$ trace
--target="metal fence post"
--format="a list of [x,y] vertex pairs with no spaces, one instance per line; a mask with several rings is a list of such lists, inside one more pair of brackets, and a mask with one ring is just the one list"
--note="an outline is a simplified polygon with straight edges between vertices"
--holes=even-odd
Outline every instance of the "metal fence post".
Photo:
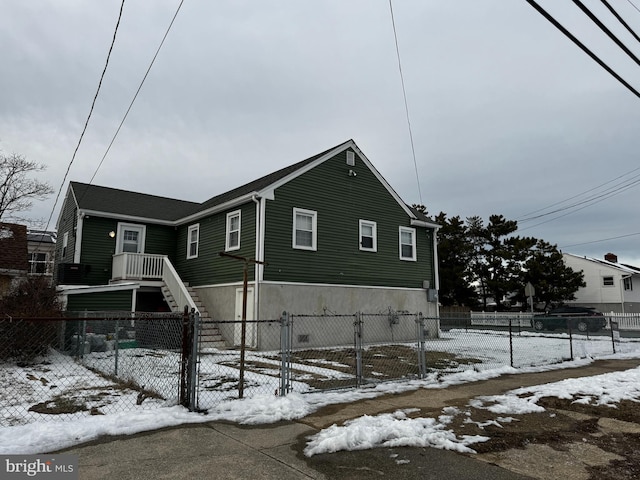
[[292,320],[289,315],[288,312],[284,311],[281,316],[280,321],[281,327],[280,331],[281,355],[281,361],[280,384],[279,396],[285,396],[290,390],[290,383],[291,371],[290,367],[291,359],[291,326]]
[[198,408],[197,401],[197,393],[198,377],[197,373],[198,369],[198,356],[200,314],[197,312],[192,311],[190,315],[190,319],[192,339],[192,346],[189,361],[189,410],[194,412]]
[[180,379],[179,402],[182,406],[187,407],[189,406],[188,395],[188,382],[187,378],[188,374],[188,362],[190,342],[189,341],[189,311],[188,306],[185,305],[182,317],[182,342],[180,370]]
[[356,358],[356,386],[358,387],[362,385],[363,376],[362,367],[362,351],[363,347],[362,342],[362,324],[361,313],[357,311],[356,315],[356,319],[354,322],[354,343]]
[[509,317],[509,337],[510,357],[510,365],[513,369],[514,364],[513,353],[513,334],[512,323],[512,319],[513,318]]
[[120,320],[116,319],[115,326],[115,342],[114,347],[115,353],[114,370],[114,374],[117,378],[118,374],[119,360],[119,321]]
[[571,322],[569,321],[567,321],[569,337],[570,349],[570,360],[572,361],[574,360],[573,347],[572,331]]
[[416,317],[417,338],[418,344],[418,362],[419,378],[423,380],[426,376],[426,360],[425,337],[425,322],[421,311]]

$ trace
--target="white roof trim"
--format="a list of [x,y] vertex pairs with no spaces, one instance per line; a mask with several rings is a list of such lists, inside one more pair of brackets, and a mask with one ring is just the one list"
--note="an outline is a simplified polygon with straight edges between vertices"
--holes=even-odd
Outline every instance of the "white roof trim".
[[563,253],[563,255],[570,256],[574,258],[586,261],[597,264],[602,266],[607,267],[631,274],[640,274],[640,271],[633,268],[627,267],[621,264],[613,263],[603,259],[602,260],[591,257],[584,256],[573,254],[567,253]]
[[408,206],[404,202],[358,147],[352,139],[331,150],[316,160],[273,183],[259,192],[259,195],[273,200],[275,194],[275,190],[285,184],[309,171],[343,151],[352,148],[356,153],[360,159],[370,170],[378,180],[386,189],[411,219],[418,220]]
[[135,290],[140,288],[140,284],[136,283],[120,283],[122,284],[104,285],[97,286],[87,285],[61,285],[57,287],[58,293],[64,295],[82,294],[91,293],[98,293],[114,291],[129,290]]

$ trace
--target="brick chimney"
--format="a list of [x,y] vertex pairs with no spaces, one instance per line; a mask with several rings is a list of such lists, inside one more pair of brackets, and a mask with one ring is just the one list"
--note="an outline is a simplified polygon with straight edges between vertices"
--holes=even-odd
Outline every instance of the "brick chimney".
[[612,263],[618,263],[618,259],[616,255],[612,253],[606,253],[604,257],[605,260]]

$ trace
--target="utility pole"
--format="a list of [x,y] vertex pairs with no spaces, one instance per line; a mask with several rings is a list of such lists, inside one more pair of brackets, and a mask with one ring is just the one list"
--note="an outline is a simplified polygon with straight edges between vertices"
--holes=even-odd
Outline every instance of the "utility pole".
[[239,398],[242,399],[244,391],[244,380],[246,340],[246,324],[247,302],[248,280],[248,264],[256,264],[267,265],[267,262],[257,260],[231,254],[224,252],[220,252],[218,256],[225,257],[244,262],[243,269],[243,295],[241,325],[241,340],[240,363],[239,394]]

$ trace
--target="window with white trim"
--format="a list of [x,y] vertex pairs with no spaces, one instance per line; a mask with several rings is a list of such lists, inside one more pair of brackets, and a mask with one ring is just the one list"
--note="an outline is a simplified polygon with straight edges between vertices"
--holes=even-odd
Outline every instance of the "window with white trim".
[[399,252],[401,260],[413,261],[417,261],[416,248],[416,231],[414,228],[404,227],[399,227]]
[[613,286],[615,285],[613,276],[604,276],[603,279],[603,286]]
[[366,251],[377,252],[377,226],[376,222],[365,220],[359,220],[359,250]]
[[241,220],[241,213],[240,210],[228,213],[226,219],[226,238],[225,251],[239,250],[240,246]]
[[68,244],[69,234],[69,232],[65,232],[63,235],[62,250],[61,254],[61,258],[64,260],[66,256]]
[[624,277],[623,281],[624,285],[624,290],[632,291],[633,289],[632,281],[632,277]]
[[195,224],[188,227],[187,244],[187,252],[186,259],[198,258],[199,240],[199,224]]
[[317,212],[315,211],[293,208],[293,248],[298,249],[311,250],[315,251],[317,248]]
[[50,262],[48,261],[48,257],[46,252],[30,252],[29,255],[29,274],[50,274],[51,270],[49,266]]

